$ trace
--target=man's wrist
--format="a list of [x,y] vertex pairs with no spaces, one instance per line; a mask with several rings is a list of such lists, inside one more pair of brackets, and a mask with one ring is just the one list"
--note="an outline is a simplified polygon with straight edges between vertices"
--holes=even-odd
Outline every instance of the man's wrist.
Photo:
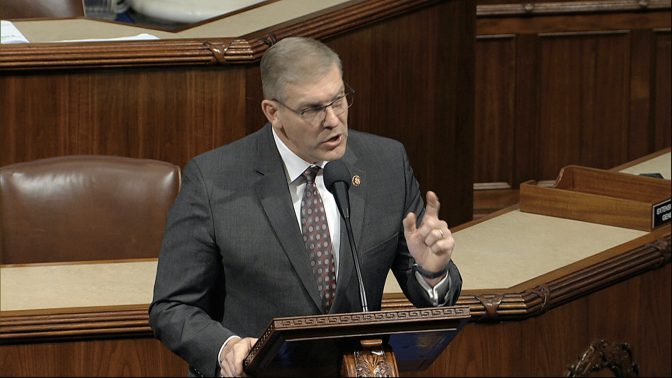
[[413,264],[413,269],[417,272],[423,277],[429,279],[435,279],[443,277],[447,274],[448,270],[448,265],[447,265],[441,270],[436,272],[428,271],[426,270],[416,263]]
[[228,338],[225,341],[220,348],[218,355],[218,363],[221,363],[222,359],[222,353],[231,340],[235,339],[236,338],[240,339],[240,337],[236,335],[233,335]]
[[446,303],[446,296],[449,291],[451,283],[450,274],[446,274],[444,277],[437,279],[428,279],[424,278],[416,271],[414,275],[419,284],[425,291],[432,306],[439,306]]

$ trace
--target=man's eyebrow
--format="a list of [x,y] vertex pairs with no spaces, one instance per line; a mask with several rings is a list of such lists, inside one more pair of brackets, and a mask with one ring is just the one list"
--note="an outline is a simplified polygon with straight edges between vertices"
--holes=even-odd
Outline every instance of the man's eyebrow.
[[346,90],[343,86],[336,95],[332,97],[332,99],[324,103],[320,102],[316,102],[303,104],[301,104],[296,108],[303,110],[313,108],[320,108],[333,101],[337,98],[344,95]]
[[315,103],[306,103],[305,105],[301,105],[297,108],[303,110],[309,109],[320,108],[324,106],[324,103],[320,103],[319,102]]

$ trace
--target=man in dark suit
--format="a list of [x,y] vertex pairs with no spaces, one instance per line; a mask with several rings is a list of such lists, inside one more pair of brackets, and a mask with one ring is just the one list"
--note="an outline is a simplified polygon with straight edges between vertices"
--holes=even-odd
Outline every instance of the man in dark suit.
[[354,91],[343,82],[340,58],[319,41],[303,38],[287,38],[271,47],[260,61],[264,96],[261,107],[269,122],[261,130],[230,144],[197,156],[184,167],[182,188],[168,217],[150,312],[150,323],[159,339],[189,363],[191,374],[236,376],[242,374],[242,361],[273,317],[363,311],[347,233],[332,195],[324,186],[321,168],[329,161],[342,159],[353,177],[349,191],[353,234],[359,256],[366,295],[372,311],[380,309],[385,280],[391,268],[406,296],[418,307],[452,305],[460,294],[461,278],[450,258],[455,244],[446,223],[438,218],[439,200],[433,192],[427,192],[427,209],[402,144],[393,140],[351,130],[347,126],[348,109],[353,103]]

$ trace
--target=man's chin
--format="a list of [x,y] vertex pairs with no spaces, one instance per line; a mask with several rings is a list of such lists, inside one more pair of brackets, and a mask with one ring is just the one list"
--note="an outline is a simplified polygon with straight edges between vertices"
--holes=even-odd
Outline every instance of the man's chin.
[[340,159],[344,156],[346,149],[346,145],[344,141],[343,143],[336,148],[330,150],[325,153],[325,158],[321,160],[328,161],[338,160]]

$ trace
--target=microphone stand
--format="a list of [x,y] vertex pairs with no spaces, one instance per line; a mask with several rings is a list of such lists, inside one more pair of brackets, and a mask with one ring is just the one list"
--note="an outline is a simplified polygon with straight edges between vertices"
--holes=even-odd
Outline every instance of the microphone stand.
[[362,308],[362,312],[368,312],[368,306],[366,294],[364,289],[363,282],[359,260],[359,256],[354,242],[354,238],[351,224],[349,215],[348,218],[344,217],[345,223],[353,259],[357,277],[359,284],[359,291],[361,300]]
[[[349,197],[348,193],[350,174],[346,166],[342,161],[336,160],[325,164],[324,173],[325,186],[334,196],[340,213],[345,223],[357,278],[362,308],[362,312],[369,312],[367,300],[361,271],[359,255],[356,247],[350,219]],[[389,346],[385,345],[382,338],[366,339],[359,340],[360,349],[355,348],[352,352],[344,352],[341,372],[341,376],[355,376],[359,374],[358,367],[362,364],[368,364],[373,360],[379,361],[377,366],[387,366],[390,370],[391,376],[398,376],[395,357]]]
[[346,227],[349,242],[358,282],[360,297],[362,308],[362,312],[368,312],[368,305],[361,272],[359,256],[356,247],[350,219],[349,198],[348,192],[349,186],[349,180],[350,174],[345,164],[340,160],[328,162],[324,168],[324,175],[325,185],[330,192],[334,195],[339,212],[344,220]]

